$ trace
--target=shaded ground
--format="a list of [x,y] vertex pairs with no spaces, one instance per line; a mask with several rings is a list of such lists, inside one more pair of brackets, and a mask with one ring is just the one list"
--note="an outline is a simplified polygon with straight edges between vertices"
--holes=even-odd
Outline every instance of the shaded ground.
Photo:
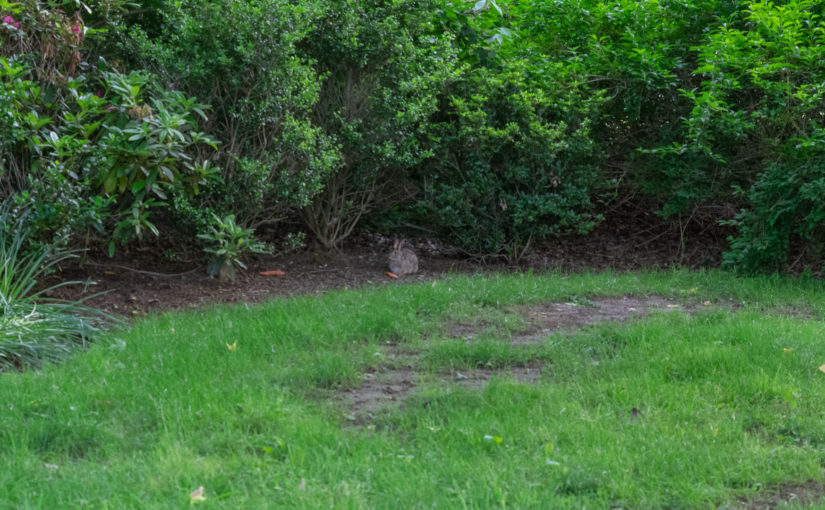
[[361,385],[356,388],[349,389],[341,393],[345,403],[352,411],[347,417],[356,424],[362,424],[366,422],[381,410],[398,406],[411,396],[416,387],[416,380],[420,378],[420,374],[416,374],[411,366],[396,368],[391,368],[364,374]]
[[506,377],[514,380],[518,382],[529,383],[534,383],[540,379],[542,375],[543,368],[541,363],[537,361],[531,363],[526,366],[516,366],[505,369],[491,369],[483,368],[460,372],[457,371],[450,373],[450,380],[458,386],[475,389],[481,389],[487,385],[494,376]]
[[[62,287],[48,294],[49,297],[72,299],[103,291],[107,294],[90,298],[87,304],[125,315],[141,314],[156,310],[192,308],[210,303],[231,302],[259,302],[270,298],[315,293],[332,290],[433,279],[451,272],[472,273],[479,267],[468,261],[421,253],[421,272],[417,275],[396,280],[386,277],[386,256],[383,250],[355,249],[332,259],[322,259],[310,253],[301,253],[289,256],[258,256],[248,261],[249,270],[241,274],[235,283],[224,283],[209,277],[204,268],[178,263],[161,264],[150,256],[121,257],[113,260],[105,259],[90,260],[82,267],[65,264],[61,272],[52,276],[48,283],[73,280],[85,282],[92,280],[96,285],[82,283]],[[259,271],[280,270],[285,271],[285,276],[260,276]]]
[[[399,407],[409,398],[414,395],[424,376],[411,365],[401,367],[385,368],[364,374],[361,385],[356,388],[350,388],[340,392],[339,396],[347,410],[347,418],[357,425],[367,424],[376,414]],[[438,383],[453,384],[459,387],[471,389],[483,389],[493,377],[508,377],[519,382],[534,383],[542,376],[542,363],[536,362],[523,367],[516,367],[497,369],[474,369],[440,374],[435,378]]]
[[[141,314],[154,310],[187,308],[215,302],[257,302],[268,298],[359,287],[366,285],[396,284],[405,280],[391,280],[385,276],[387,257],[393,239],[377,234],[360,234],[347,241],[342,254],[329,259],[307,252],[283,256],[256,256],[247,261],[250,270],[232,284],[222,283],[206,275],[203,261],[193,254],[191,262],[169,261],[161,255],[167,247],[159,245],[119,252],[113,260],[101,254],[91,255],[79,266],[74,262],[64,263],[60,271],[51,277],[50,284],[73,280],[98,283],[67,286],[52,293],[50,297],[67,298],[84,297],[99,291],[108,294],[89,299],[89,304],[124,315]],[[617,206],[596,230],[587,236],[557,239],[536,247],[517,267],[501,263],[483,264],[464,256],[451,247],[423,238],[412,238],[409,242],[419,255],[421,272],[412,279],[428,280],[452,272],[462,273],[557,269],[573,270],[600,269],[634,270],[644,268],[666,268],[675,265],[690,267],[717,267],[726,246],[725,236],[730,232],[717,226],[703,227],[695,222],[683,230],[677,223],[664,221],[644,210],[627,206]],[[263,277],[258,272],[276,269],[286,271],[283,277]]]

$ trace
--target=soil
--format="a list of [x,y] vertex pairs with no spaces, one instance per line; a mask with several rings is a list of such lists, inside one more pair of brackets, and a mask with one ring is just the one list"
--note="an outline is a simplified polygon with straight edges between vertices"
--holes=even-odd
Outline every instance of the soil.
[[[41,284],[45,286],[70,281],[81,282],[64,286],[49,293],[49,297],[64,299],[86,298],[88,304],[123,316],[140,315],[157,310],[180,309],[222,302],[257,302],[272,298],[375,285],[395,284],[439,278],[448,273],[461,273],[599,269],[630,270],[679,266],[698,268],[717,267],[727,246],[725,237],[730,232],[719,226],[704,227],[695,221],[683,230],[677,223],[664,221],[645,210],[628,206],[616,207],[601,225],[589,235],[561,238],[536,247],[516,266],[500,262],[483,263],[463,255],[452,247],[424,238],[408,239],[408,243],[419,255],[420,274],[395,280],[386,276],[387,258],[393,239],[379,234],[361,233],[349,239],[339,255],[321,255],[308,251],[287,255],[253,256],[247,262],[249,270],[241,273],[235,282],[225,283],[207,276],[203,260],[181,261],[168,260],[162,256],[166,247],[159,244],[119,252],[113,259],[101,253],[88,253],[81,259],[62,263],[55,274]],[[261,276],[260,271],[283,270],[285,276]]]
[[784,484],[774,488],[766,488],[751,499],[743,499],[739,508],[750,510],[768,510],[776,508],[783,508],[787,505],[792,505],[796,508],[820,508],[825,500],[825,483],[811,480],[803,483],[792,483]]
[[341,395],[351,410],[348,418],[357,425],[364,424],[380,411],[399,406],[414,393],[416,386],[414,382],[416,375],[411,366],[387,369],[364,374],[362,383],[359,387],[346,390]]
[[[692,313],[707,309],[714,309],[720,306],[727,308],[736,308],[732,303],[713,304],[709,302],[684,305],[658,296],[620,296],[616,297],[596,297],[575,302],[557,303],[546,303],[517,307],[513,311],[525,319],[528,327],[510,334],[510,345],[534,345],[540,343],[553,332],[561,330],[573,330],[604,322],[619,322],[644,317],[654,311],[667,312],[680,311]],[[467,343],[476,338],[478,334],[491,325],[489,321],[481,320],[476,322],[457,322],[450,325],[448,330],[451,337],[463,339]]]
[[[410,365],[399,367],[386,367],[365,373],[360,386],[339,392],[339,396],[347,410],[347,417],[354,425],[363,425],[369,423],[377,414],[399,407],[414,394],[423,375]],[[454,384],[458,387],[477,390],[483,389],[494,376],[507,376],[519,382],[534,383],[542,376],[542,365],[537,361],[526,366],[503,369],[473,369],[459,372],[454,371],[437,375],[436,380],[445,384]]]
[[541,362],[536,361],[524,366],[516,366],[505,369],[478,369],[462,372],[452,372],[449,379],[455,384],[460,387],[465,387],[471,389],[483,389],[494,376],[506,376],[518,382],[527,383],[536,383],[541,377],[543,369]]
[[[191,308],[213,303],[260,302],[271,298],[320,293],[325,291],[421,281],[437,278],[449,273],[470,273],[477,270],[477,266],[468,261],[441,256],[422,256],[421,271],[416,275],[393,279],[386,275],[386,251],[379,249],[365,249],[357,246],[342,255],[323,257],[307,252],[286,256],[256,256],[247,262],[248,270],[239,274],[235,282],[222,282],[208,275],[204,267],[197,264],[167,263],[158,260],[151,254],[135,253],[113,259],[95,258],[87,259],[82,265],[72,262],[63,264],[58,273],[51,275],[45,286],[68,281],[77,282],[49,291],[46,295],[51,298],[68,299],[86,298],[86,304],[120,315],[142,315],[153,311]],[[262,276],[261,271],[283,270],[284,276]]]

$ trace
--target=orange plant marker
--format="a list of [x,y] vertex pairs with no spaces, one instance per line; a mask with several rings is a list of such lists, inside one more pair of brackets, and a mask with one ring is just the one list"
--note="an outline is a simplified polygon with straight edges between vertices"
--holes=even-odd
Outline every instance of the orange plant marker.
[[272,270],[268,271],[263,271],[259,273],[260,275],[267,276],[284,276],[286,272],[279,270]]
[[395,279],[399,278],[398,277],[397,275],[391,272],[387,271],[384,273],[389,277]]

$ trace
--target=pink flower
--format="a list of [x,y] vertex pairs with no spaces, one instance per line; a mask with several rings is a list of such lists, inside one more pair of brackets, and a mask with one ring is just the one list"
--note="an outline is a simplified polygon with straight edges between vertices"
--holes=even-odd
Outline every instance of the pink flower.
[[99,89],[95,91],[94,95],[99,98],[101,98],[103,93],[102,94],[102,90]]
[[15,27],[13,28],[19,28],[20,26],[20,22],[15,22],[13,26]]
[[10,16],[7,16],[3,18],[3,22],[6,24],[12,25],[14,23],[14,19]]
[[71,29],[73,33],[80,33],[81,31],[81,27],[77,25],[73,25]]

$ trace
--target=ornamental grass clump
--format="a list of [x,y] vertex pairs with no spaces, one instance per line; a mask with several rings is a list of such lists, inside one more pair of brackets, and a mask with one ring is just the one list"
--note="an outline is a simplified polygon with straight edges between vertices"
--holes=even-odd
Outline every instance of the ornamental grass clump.
[[37,368],[44,361],[58,361],[66,357],[75,347],[83,347],[101,331],[103,326],[112,319],[102,312],[84,305],[82,301],[64,301],[47,298],[45,293],[58,287],[80,282],[65,282],[38,290],[37,283],[44,276],[59,262],[77,256],[72,252],[52,247],[27,243],[26,214],[14,214],[6,205],[0,208],[0,295],[0,372],[12,368],[16,369]]

